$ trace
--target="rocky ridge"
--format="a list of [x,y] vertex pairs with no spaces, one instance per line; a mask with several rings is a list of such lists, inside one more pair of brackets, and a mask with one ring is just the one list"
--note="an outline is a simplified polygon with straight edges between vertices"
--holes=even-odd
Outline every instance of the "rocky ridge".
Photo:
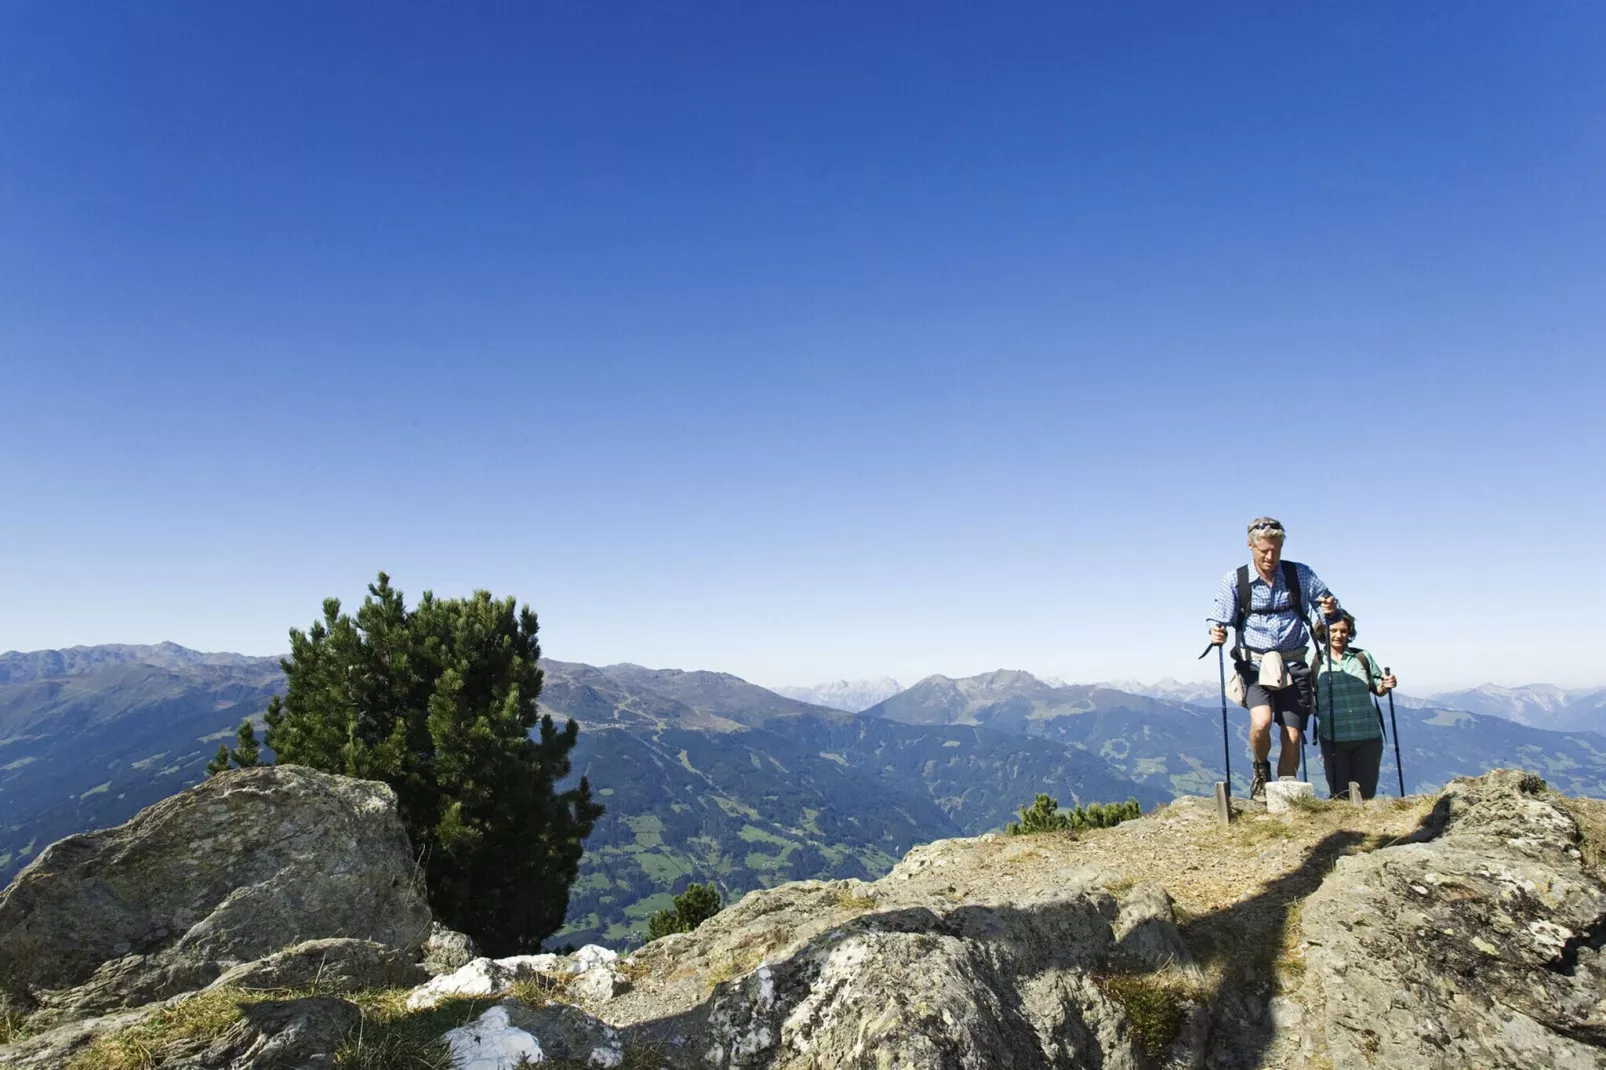
[[[394,898],[383,932],[348,919],[315,934],[298,922],[293,946],[262,950],[244,914],[212,908],[168,944],[121,952],[123,923],[93,930],[101,951],[23,969],[1,957],[0,984],[39,1033],[0,1048],[0,1066],[112,1066],[71,1061],[117,1037],[216,1006],[216,1027],[144,1036],[152,1068],[333,1067],[365,1032],[408,1052],[409,1066],[510,1070],[522,1059],[567,1066],[760,1068],[1209,1067],[1606,1067],[1601,947],[1606,940],[1606,804],[1560,797],[1531,775],[1506,771],[1456,782],[1436,797],[1367,804],[1311,804],[1278,816],[1245,805],[1225,829],[1202,799],[1184,799],[1112,830],[940,841],[914,849],[880,881],[803,881],[749,894],[694,932],[658,940],[625,959],[597,946],[572,954],[490,959],[408,907],[406,843],[370,852],[365,876]],[[386,788],[288,769],[229,774],[99,836],[117,851],[51,848],[0,897],[0,953],[30,941],[65,948],[64,922],[110,894],[133,895],[116,862],[175,820],[246,823],[253,804],[275,816],[258,849],[293,865],[296,844],[329,846],[361,818],[384,828]],[[290,798],[350,811],[321,813],[328,839],[284,837]],[[278,883],[272,917],[281,924],[296,901],[325,903],[328,891]],[[261,869],[242,868],[216,903],[261,894]],[[212,882],[195,882],[164,900],[160,912]],[[173,985],[202,984],[199,991],[161,998]]]

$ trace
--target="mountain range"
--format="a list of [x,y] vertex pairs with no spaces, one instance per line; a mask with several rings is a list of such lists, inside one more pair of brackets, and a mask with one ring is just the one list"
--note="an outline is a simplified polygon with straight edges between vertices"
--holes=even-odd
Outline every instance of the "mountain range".
[[[629,944],[651,915],[691,881],[715,880],[727,897],[797,878],[880,875],[915,843],[998,829],[1040,790],[1066,804],[1135,798],[1146,807],[1179,794],[1206,794],[1221,776],[1222,738],[1217,697],[1205,705],[1102,685],[1073,685],[1007,669],[965,678],[930,676],[855,713],[782,695],[725,673],[546,661],[541,704],[550,714],[582,723],[574,772],[588,777],[608,810],[589,840],[562,941]],[[112,646],[0,655],[0,882],[10,877],[40,847],[70,832],[118,823],[150,803],[203,778],[205,763],[244,717],[258,718],[284,681],[277,659],[198,653],[168,644],[153,647]],[[1570,794],[1606,795],[1606,737],[1590,732],[1559,733],[1462,709],[1402,707],[1397,711],[1408,792],[1433,790],[1453,776],[1511,764],[1533,769]],[[1234,706],[1231,724],[1236,789],[1244,791],[1246,716]],[[1395,791],[1391,748],[1383,779]],[[840,700],[863,681],[826,693]]]
[[889,676],[870,679],[841,680],[809,686],[782,686],[771,689],[783,696],[816,705],[857,713],[881,702],[903,689],[897,680]]

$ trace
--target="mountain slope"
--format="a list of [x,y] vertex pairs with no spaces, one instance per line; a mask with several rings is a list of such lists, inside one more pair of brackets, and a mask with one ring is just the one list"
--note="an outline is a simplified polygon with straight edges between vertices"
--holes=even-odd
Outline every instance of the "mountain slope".
[[607,939],[619,943],[690,881],[716,880],[727,896],[801,877],[877,877],[914,843],[998,828],[1038,791],[1052,791],[1066,804],[1137,797],[1147,807],[1165,796],[1125,779],[1096,757],[1070,747],[1046,747],[974,727],[916,728],[791,701],[726,674],[548,663],[543,705],[556,715],[573,716],[583,724],[575,770],[588,776],[609,810],[588,841],[563,940]]
[[[603,938],[621,944],[690,880],[716,880],[728,895],[794,878],[879,874],[914,843],[998,828],[1040,790],[1066,804],[1136,798],[1146,806],[1178,793],[1205,794],[1222,773],[1220,711],[1129,694],[1107,687],[1060,685],[1006,670],[965,679],[931,677],[860,716],[780,696],[729,674],[546,662],[545,709],[583,723],[574,771],[588,775],[609,811],[589,841],[565,939]],[[204,655],[165,645],[0,655],[9,682],[0,683],[0,881],[27,862],[31,849],[71,832],[118,823],[144,805],[201,779],[206,761],[243,717],[259,715],[284,683],[275,659]],[[1476,713],[1401,707],[1398,712],[1408,791],[1433,791],[1452,776],[1507,765],[1537,771],[1566,792],[1606,796],[1606,736],[1548,732]],[[1247,713],[1233,706],[1230,725],[1237,791],[1244,790]],[[1395,791],[1392,744],[1384,766],[1384,790]]]
[[1429,701],[1433,706],[1504,718],[1536,728],[1564,731],[1606,731],[1606,689],[1590,689],[1567,691],[1550,684],[1532,684],[1514,687],[1485,684],[1475,688],[1434,694]]
[[[1093,755],[972,728],[941,730],[906,726],[786,699],[728,674],[545,662],[544,709],[584,725],[575,757],[575,773],[588,775],[609,811],[588,843],[567,937],[604,936],[622,943],[691,879],[717,881],[729,896],[792,878],[878,875],[917,842],[998,828],[1038,791],[1052,791],[1067,804],[1134,797],[1151,806],[1167,794],[1132,783]],[[12,680],[0,687],[0,881],[26,863],[35,847],[82,829],[117,824],[145,805],[202,779],[206,762],[244,717],[257,717],[284,684],[277,660],[210,655],[166,646],[99,648],[5,656]]]
[[260,716],[272,694],[283,692],[283,679],[277,664],[267,658],[162,667],[113,657],[65,660],[78,667],[75,674],[42,678],[30,672],[24,681],[0,685],[0,882],[27,862],[31,851],[72,832],[120,823],[143,807],[199,780],[220,739],[231,738],[241,719]]
[[1153,790],[1170,794],[1209,794],[1213,782],[1220,779],[1220,718],[1196,707],[1129,694],[1096,685],[1052,685],[1021,671],[1001,670],[967,679],[930,676],[865,713],[905,723],[931,725],[974,725],[997,731],[1075,745],[1101,757],[1120,772]]
[[[1025,673],[1002,670],[969,678],[929,677],[874,708],[868,714],[919,724],[975,724],[1020,735],[1045,738],[1087,748],[1139,783],[1178,794],[1209,794],[1211,783],[1221,779],[1223,758],[1220,710],[1137,696],[1094,685],[1052,686]],[[1606,797],[1606,736],[1592,732],[1554,732],[1529,727],[1505,718],[1429,706],[1413,709],[1399,703],[1397,711],[1407,792],[1432,791],[1457,775],[1477,775],[1502,765],[1536,771],[1563,791]],[[1228,714],[1235,791],[1247,790],[1247,711],[1232,704]],[[1386,793],[1398,793],[1391,727],[1381,786]],[[1310,742],[1305,757],[1309,777],[1325,790],[1318,749]]]

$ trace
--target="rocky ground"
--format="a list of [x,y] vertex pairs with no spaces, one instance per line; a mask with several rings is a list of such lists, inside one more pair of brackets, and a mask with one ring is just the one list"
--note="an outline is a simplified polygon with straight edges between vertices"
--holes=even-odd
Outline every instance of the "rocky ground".
[[1111,830],[942,841],[917,848],[880,881],[799,882],[750,894],[692,933],[665,938],[624,959],[592,946],[572,955],[482,959],[462,936],[430,928],[387,788],[287,768],[228,774],[152,808],[127,825],[52,846],[0,896],[0,1066],[81,1070],[359,1067],[365,1070],[509,1070],[523,1060],[561,1066],[764,1068],[1206,1067],[1606,1067],[1606,1006],[1601,947],[1606,941],[1606,804],[1561,798],[1530,775],[1508,771],[1456,782],[1434,798],[1304,806],[1279,816],[1247,805],[1223,828],[1207,800],[1185,799]]

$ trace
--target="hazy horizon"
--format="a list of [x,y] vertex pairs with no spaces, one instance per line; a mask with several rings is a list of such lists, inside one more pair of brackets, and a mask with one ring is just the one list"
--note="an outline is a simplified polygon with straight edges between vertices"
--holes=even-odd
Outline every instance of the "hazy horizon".
[[[702,671],[728,673],[752,684],[771,690],[783,688],[817,688],[837,683],[869,683],[892,678],[903,691],[933,676],[962,679],[998,672],[1024,671],[1044,682],[1057,680],[1072,686],[1107,685],[1118,688],[1124,683],[1146,688],[1169,683],[1184,686],[1218,684],[1216,676],[1178,677],[1073,679],[1016,665],[1000,665],[971,672],[946,672],[939,670],[906,680],[891,673],[881,673],[855,677],[822,676],[809,681],[767,681],[751,678],[721,665],[653,665],[630,659],[604,661],[553,655],[543,647],[542,656],[553,660],[597,666],[627,663],[654,670]],[[264,653],[190,647],[167,639],[150,643],[103,643],[3,650],[0,657],[101,646],[156,646],[172,644],[198,654],[223,654],[265,658],[288,657],[288,649]],[[1433,693],[1460,691],[1489,686],[1516,690],[1529,687],[1561,687],[1551,681],[1535,679],[1514,683],[1486,679],[1478,681],[1428,689],[1401,687],[1401,693],[1425,697]],[[1606,684],[1586,684],[1579,687],[1563,687],[1565,691],[1587,692],[1603,688]]]

